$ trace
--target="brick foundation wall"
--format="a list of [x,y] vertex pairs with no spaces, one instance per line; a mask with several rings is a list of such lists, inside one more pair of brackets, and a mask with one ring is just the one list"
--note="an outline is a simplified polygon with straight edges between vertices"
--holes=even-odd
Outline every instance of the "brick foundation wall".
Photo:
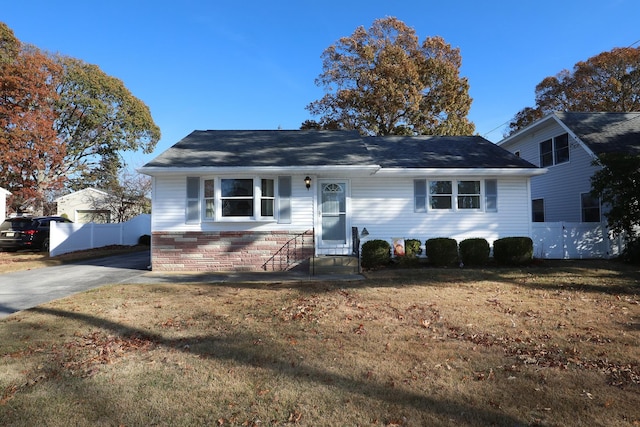
[[303,232],[274,231],[268,232],[242,231],[234,232],[225,231],[221,232],[152,232],[152,267],[154,271],[278,271],[290,269],[301,262],[313,256],[314,252],[313,235],[311,231]]

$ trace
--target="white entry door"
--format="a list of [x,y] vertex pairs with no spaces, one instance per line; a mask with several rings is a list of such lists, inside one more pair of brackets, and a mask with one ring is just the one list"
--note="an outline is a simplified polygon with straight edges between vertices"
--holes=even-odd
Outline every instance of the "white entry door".
[[320,236],[318,249],[320,254],[331,255],[348,255],[350,246],[350,233],[348,233],[349,222],[347,208],[348,181],[343,180],[324,180],[319,182],[320,202],[318,211],[320,216]]

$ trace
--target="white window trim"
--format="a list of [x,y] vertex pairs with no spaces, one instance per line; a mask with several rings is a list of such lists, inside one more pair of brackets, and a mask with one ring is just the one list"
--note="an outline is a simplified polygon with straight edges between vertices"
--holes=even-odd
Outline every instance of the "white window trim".
[[[209,176],[201,177],[200,193],[201,213],[202,223],[242,222],[277,222],[278,210],[277,200],[278,188],[278,181],[277,177],[236,175],[232,176]],[[222,215],[222,179],[251,179],[253,182],[253,206],[254,216],[236,216],[230,217]],[[273,181],[274,189],[274,197],[267,197],[273,200],[274,206],[273,205],[274,216],[261,216],[261,204],[262,200],[261,179],[268,179]],[[206,217],[206,205],[204,201],[204,182],[207,180],[214,180],[214,213],[213,217]]]
[[[539,158],[538,159],[539,167],[544,167],[547,168],[568,163],[570,163],[571,159],[571,148],[570,137],[567,133],[563,133],[539,142],[538,145]],[[557,143],[557,139],[567,134],[567,156],[568,156],[566,161],[558,162],[557,156],[558,150]],[[542,164],[542,143],[551,140],[551,149],[552,163],[548,165],[544,166]]]
[[602,222],[602,201],[600,197],[596,198],[598,199],[598,213],[599,221],[590,221],[588,222],[584,221],[584,213],[585,207],[583,204],[583,200],[582,196],[585,195],[591,197],[591,196],[590,192],[583,192],[579,194],[580,201],[579,199],[580,207],[580,222],[594,224],[601,222]]
[[[498,212],[497,208],[499,199],[498,180],[494,178],[481,179],[475,178],[456,179],[452,178],[422,179],[413,179],[413,187],[414,213],[421,214],[433,212],[434,213],[454,212],[469,213],[486,213],[493,214]],[[479,196],[479,208],[458,208],[458,183],[462,181],[480,181],[480,193],[477,195],[468,195],[471,196]],[[430,182],[447,181],[452,182],[452,193],[439,195],[442,196],[451,197],[451,204],[452,208],[448,209],[442,209],[432,208],[430,200],[432,195],[430,192]],[[496,180],[496,210],[487,211],[486,207],[486,196],[487,198],[485,183],[488,180]],[[415,181],[425,181],[425,195],[420,194],[419,196],[425,196],[425,210],[420,209],[416,209],[416,204]]]

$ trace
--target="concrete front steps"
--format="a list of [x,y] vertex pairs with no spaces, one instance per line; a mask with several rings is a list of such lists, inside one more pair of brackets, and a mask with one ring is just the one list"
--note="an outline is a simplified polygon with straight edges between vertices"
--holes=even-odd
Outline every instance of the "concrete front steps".
[[312,258],[309,263],[310,275],[342,275],[359,274],[358,263],[358,258],[351,256],[318,256]]

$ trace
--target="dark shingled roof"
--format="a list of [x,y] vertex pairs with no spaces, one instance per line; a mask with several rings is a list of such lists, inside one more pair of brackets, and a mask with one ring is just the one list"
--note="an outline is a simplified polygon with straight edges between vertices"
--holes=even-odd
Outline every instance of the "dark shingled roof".
[[364,165],[371,165],[375,164],[363,144],[358,131],[278,130],[208,130],[193,132],[151,161],[144,167],[249,167],[272,166],[283,167],[287,166]]
[[255,131],[223,130],[217,131],[210,130],[193,132],[144,166],[144,168],[239,167],[286,166],[354,166],[379,165],[385,168],[534,168],[536,167],[479,136],[451,136],[447,137],[427,136],[409,136],[361,137],[357,131],[279,130]]
[[613,113],[607,112],[584,113],[576,112],[558,112],[554,114],[596,154],[610,153],[614,152],[640,155],[640,112]]
[[386,136],[382,137],[369,137],[364,139],[369,151],[378,163],[384,168],[536,168],[532,164],[497,146],[484,138],[477,136]]

